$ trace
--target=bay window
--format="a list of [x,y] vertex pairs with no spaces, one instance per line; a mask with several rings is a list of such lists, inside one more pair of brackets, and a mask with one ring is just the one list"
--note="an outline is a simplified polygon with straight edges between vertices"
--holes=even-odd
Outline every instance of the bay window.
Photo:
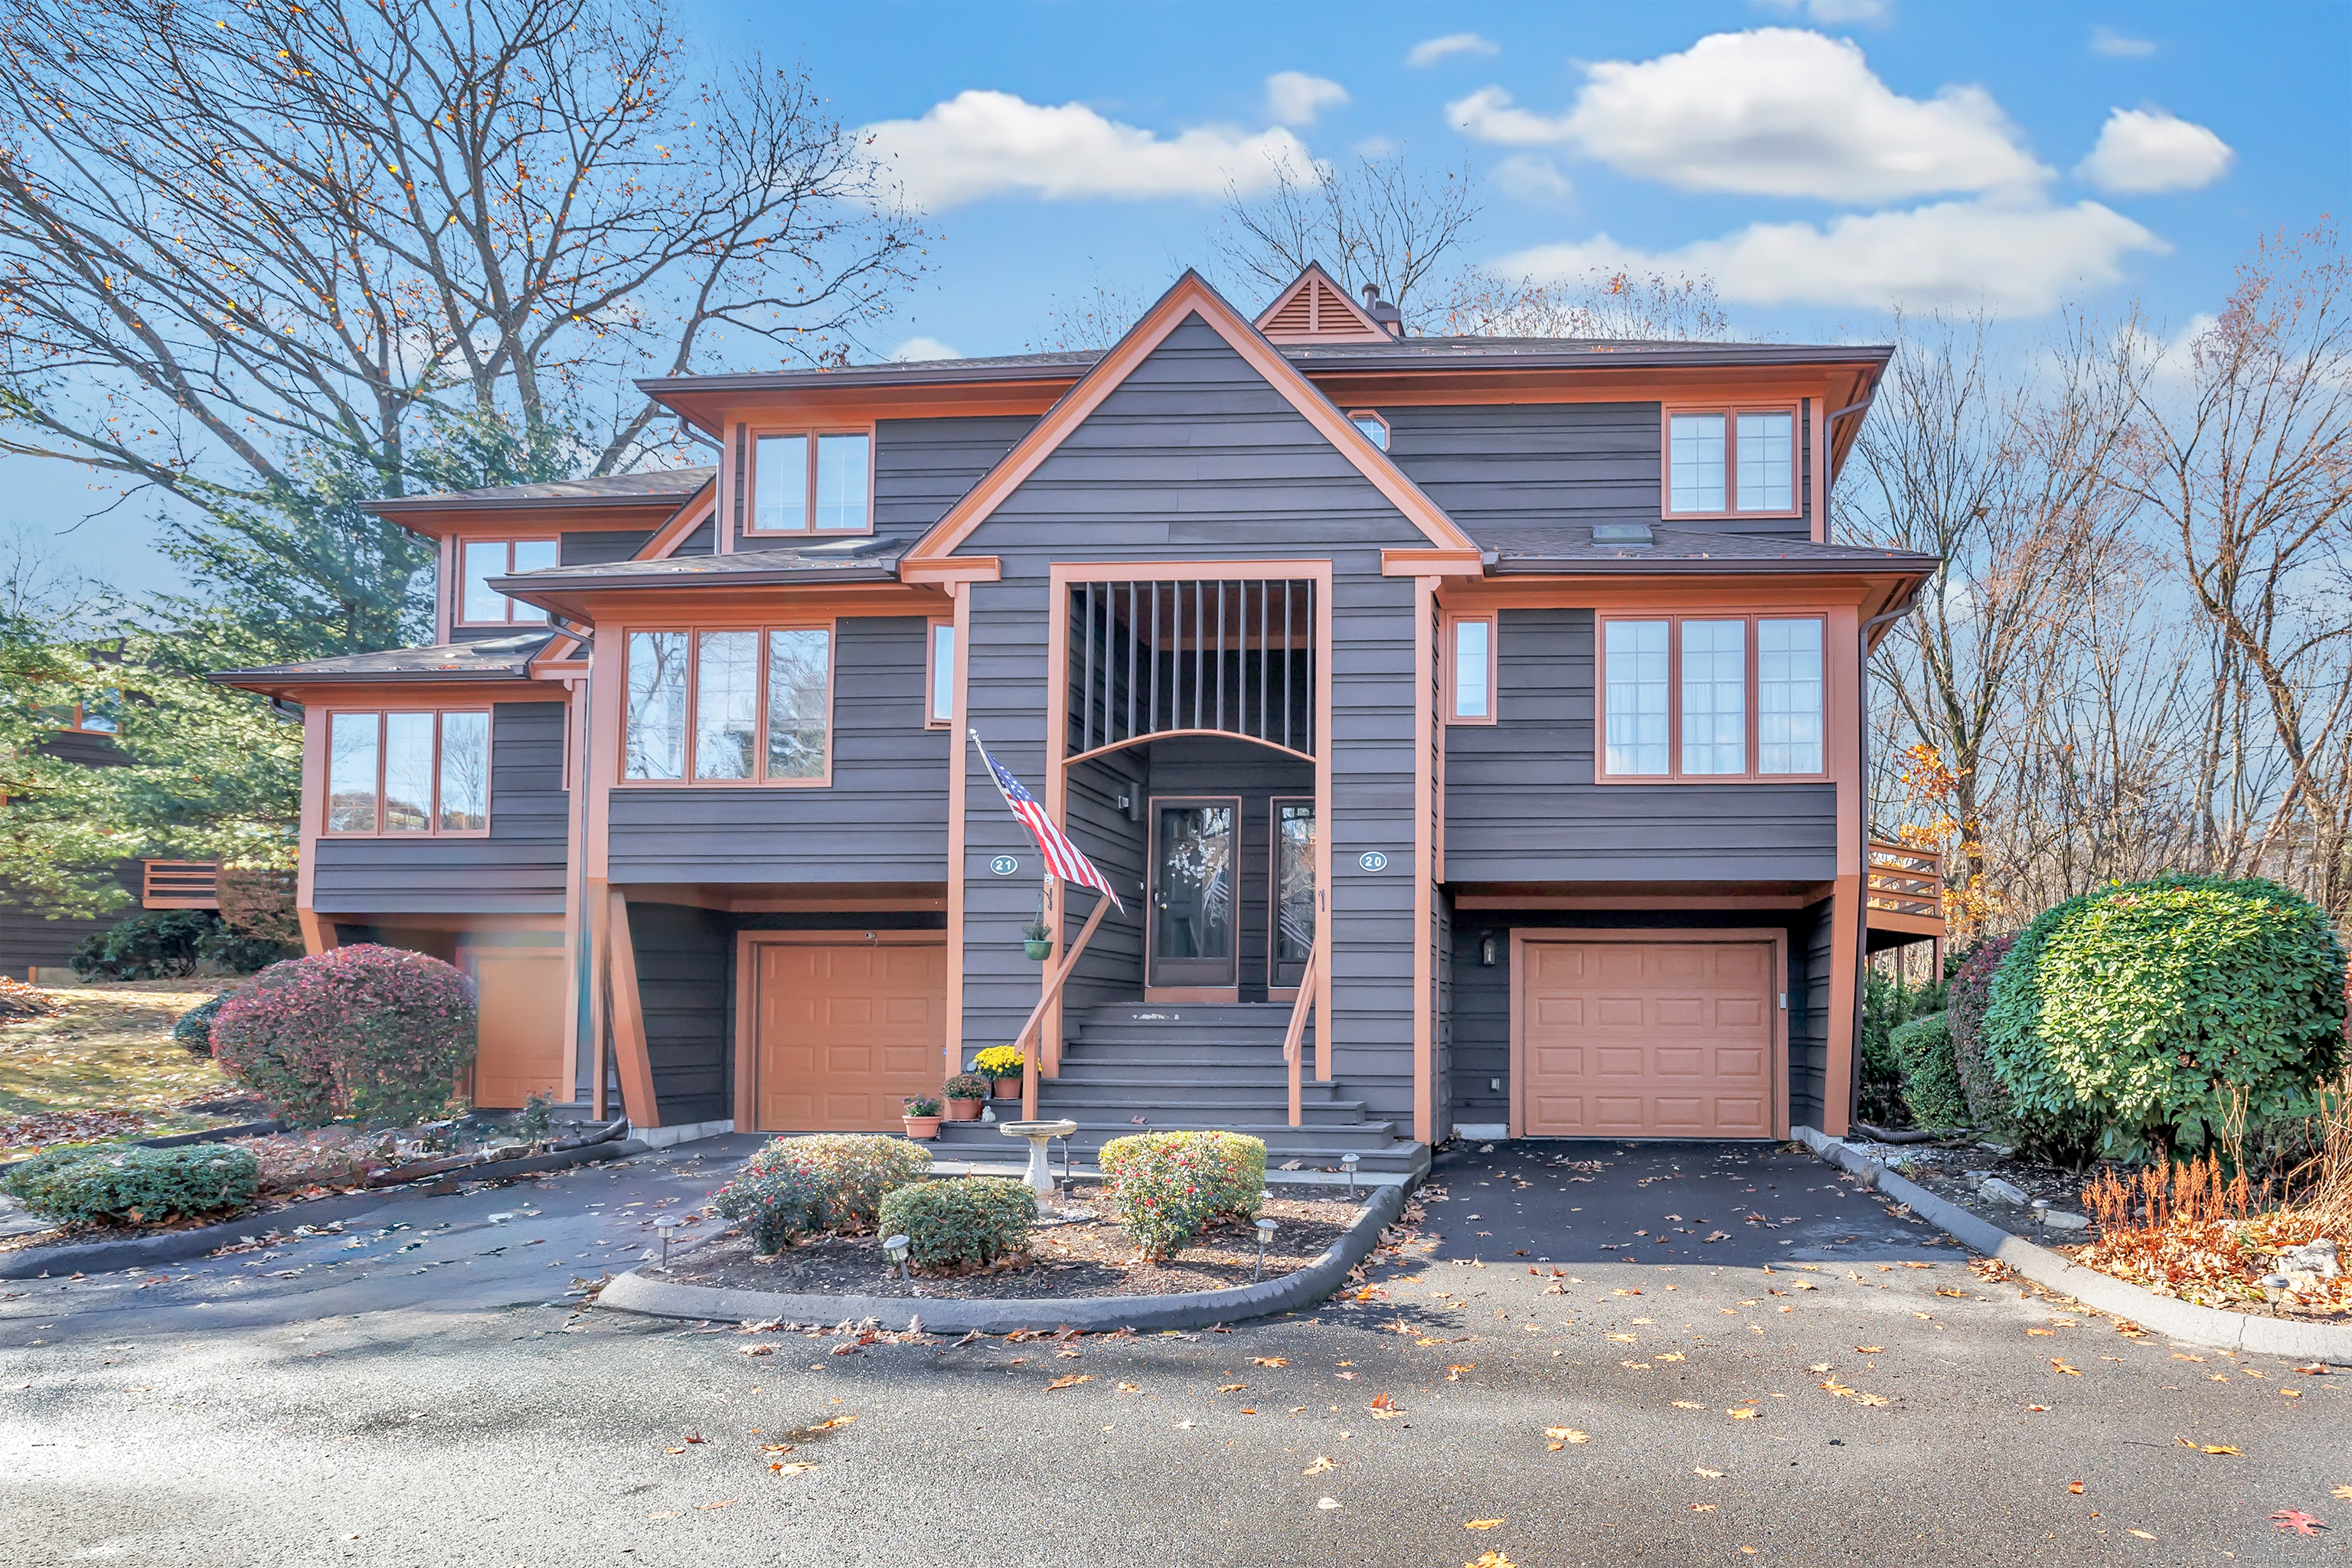
[[335,711],[328,715],[329,738],[324,828],[331,835],[467,835],[486,833],[489,792],[489,713],[486,710]]
[[489,579],[558,565],[559,547],[556,539],[530,540],[459,542],[461,577],[457,619],[459,625],[546,624],[546,612],[516,602],[488,586]]
[[1603,617],[1600,637],[1601,755],[1597,776],[1605,779],[1745,779],[1821,776],[1825,771],[1823,621],[1820,616],[1720,616]]
[[1665,416],[1665,517],[1790,516],[1797,513],[1796,413],[1792,407],[1668,410]]
[[752,437],[748,532],[762,534],[861,533],[870,531],[870,508],[872,436],[862,432],[758,433]]
[[630,782],[799,785],[824,784],[830,777],[831,626],[811,626],[630,631],[627,637],[623,778]]

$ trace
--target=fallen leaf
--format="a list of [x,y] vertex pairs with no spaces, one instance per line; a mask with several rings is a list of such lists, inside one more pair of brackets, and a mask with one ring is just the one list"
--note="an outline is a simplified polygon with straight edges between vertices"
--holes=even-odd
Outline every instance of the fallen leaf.
[[2209,1455],[2243,1456],[2241,1448],[2230,1446],[2199,1445],[2183,1436],[2176,1436],[2176,1441],[2179,1446]]
[[1754,1408],[1734,1408],[1727,1411],[1727,1415],[1735,1419],[1750,1419],[1757,1418],[1760,1413]]
[[2298,1373],[2307,1375],[2329,1375],[2329,1369],[2323,1363],[2315,1363],[2297,1368]]
[[2331,1493],[2334,1498],[2345,1500],[2352,1500],[2352,1484],[2336,1487]]
[[664,1451],[665,1455],[677,1455],[685,1453],[687,1449],[684,1446],[666,1447]]
[[1696,1512],[1714,1511],[1717,1510],[1718,1505],[1714,1503],[1694,1503],[1691,1510]]
[[1248,1386],[1245,1383],[1238,1383],[1231,1384],[1219,1385],[1218,1392],[1223,1393],[1241,1392],[1246,1390]]
[[1675,1407],[1693,1410],[1704,1408],[1703,1405],[1697,1402],[1683,1401],[1673,1401]]
[[1465,1528],[1472,1530],[1482,1531],[1492,1530],[1506,1521],[1501,1519],[1465,1521]]
[[1953,1298],[1965,1299],[1967,1293],[1960,1289],[1950,1288],[1938,1288],[1936,1291],[1937,1296]]
[[2315,1536],[2330,1528],[2318,1519],[2301,1510],[2277,1510],[2270,1516],[2271,1522],[2279,1530],[2291,1530],[2302,1536]]
[[1662,1352],[1654,1355],[1654,1360],[1661,1362],[1680,1362],[1687,1359],[1683,1352]]
[[2063,1374],[2078,1376],[2084,1375],[2079,1370],[2060,1358],[2051,1358],[2052,1366]]
[[1575,1428],[1561,1426],[1545,1427],[1545,1436],[1560,1444],[1583,1444],[1590,1440],[1589,1434]]
[[1285,1367],[1290,1364],[1286,1359],[1276,1357],[1255,1357],[1253,1364],[1266,1367]]
[[1336,1469],[1336,1463],[1327,1456],[1318,1456],[1312,1464],[1301,1471],[1302,1475],[1310,1475],[1327,1472]]
[[1316,1507],[1322,1510],[1338,1510],[1341,1505],[1328,1496],[1318,1498]]
[[1695,1468],[1695,1474],[1708,1479],[1722,1479],[1726,1472],[1701,1468]]
[[1826,1373],[1832,1370],[1831,1363],[1814,1363],[1808,1367],[1809,1372],[1818,1373]]
[[1401,1415],[1403,1412],[1396,1406],[1391,1395],[1384,1393],[1375,1396],[1370,1403],[1369,1407],[1375,1419],[1389,1419]]
[[1139,1386],[1131,1383],[1123,1383],[1118,1384],[1118,1392],[1140,1392]]
[[2200,1355],[2179,1352],[2173,1352],[2172,1359],[2200,1363],[2206,1359]]
[[799,1475],[812,1471],[819,1467],[814,1462],[772,1463],[770,1468],[772,1472],[788,1476]]
[[2074,1495],[2083,1495],[2084,1491],[2084,1483],[2079,1480],[2069,1483],[2068,1491]]
[[2047,1412],[2050,1408],[2044,1405],[2029,1405],[2026,1408],[2031,1412]]
[[1856,1346],[1856,1353],[1872,1354],[1883,1353],[1883,1347],[1874,1346]]
[[713,1510],[734,1505],[740,1500],[727,1499],[696,1506],[698,1510],[707,1511]]
[[1516,1568],[1515,1563],[1499,1551],[1489,1551],[1481,1554],[1477,1559],[1465,1564],[1465,1568]]
[[1081,1374],[1067,1375],[1055,1379],[1045,1385],[1046,1391],[1054,1391],[1084,1384],[1092,1380],[1092,1374]]
[[2152,1541],[2158,1538],[2150,1532],[2137,1529],[2131,1529],[2126,1532],[2136,1537]]

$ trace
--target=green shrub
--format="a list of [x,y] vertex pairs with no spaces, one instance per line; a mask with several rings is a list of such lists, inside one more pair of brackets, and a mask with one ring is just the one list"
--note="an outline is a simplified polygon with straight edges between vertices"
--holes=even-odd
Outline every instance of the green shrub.
[[1121,1137],[1105,1143],[1097,1156],[1106,1200],[1118,1226],[1154,1259],[1170,1258],[1218,1216],[1251,1217],[1256,1213],[1265,1194],[1265,1147],[1261,1140],[1223,1131],[1170,1131]]
[[252,1152],[234,1145],[200,1143],[165,1148],[71,1149],[53,1151],[11,1166],[2,1186],[28,1209],[61,1221],[152,1223],[173,1217],[241,1208],[252,1201],[257,1186],[258,1164]]
[[2082,1158],[2098,1148],[2123,1154],[2147,1146],[2166,1154],[2211,1142],[2242,1110],[2249,1130],[2310,1114],[2314,1087],[2341,1069],[2345,1053],[2345,951],[2326,920],[2308,900],[2268,880],[2168,877],[2144,883],[2116,885],[2065,901],[2039,916],[2000,963],[1983,1024],[1986,1062],[2006,1089],[2021,1132],[2053,1152]]
[[853,1234],[874,1230],[885,1195],[924,1176],[931,1158],[928,1149],[902,1139],[873,1134],[824,1134],[774,1140],[754,1153],[715,1196],[719,1214],[740,1226],[761,1253],[772,1253],[800,1236],[822,1232]]
[[211,1026],[230,993],[221,993],[183,1013],[174,1022],[172,1032],[175,1043],[192,1055],[207,1058],[212,1056]]
[[1973,1121],[1992,1128],[2007,1127],[2010,1120],[2008,1092],[1985,1061],[1984,1016],[1990,1003],[1992,982],[2001,962],[2017,940],[2015,933],[1990,938],[1974,944],[1961,958],[1949,982],[1948,1014],[1956,1070]]
[[454,967],[425,954],[373,944],[359,944],[273,965],[224,1004],[211,1027],[215,1056],[226,1072],[268,1101],[275,1113],[299,1125],[318,1125],[344,1115],[377,1123],[404,1127],[441,1115],[477,1049],[477,1007],[472,982]]
[[936,1268],[964,1264],[984,1265],[1025,1252],[1037,1211],[1036,1194],[1022,1182],[1004,1178],[969,1177],[919,1181],[889,1192],[881,1202],[877,1228],[885,1235],[904,1234],[908,1239],[910,1259],[918,1266]]
[[301,949],[273,940],[225,928],[205,936],[198,943],[198,955],[206,970],[221,973],[252,973],[291,957],[301,956]]
[[1909,1020],[1942,1007],[1943,986],[1937,981],[1914,988],[1874,965],[1865,971],[1860,1060],[1859,1112],[1861,1119],[1882,1126],[1900,1124],[1906,1116],[1904,1064],[1890,1042],[1893,1031]]
[[1969,1112],[1954,1064],[1948,1012],[1937,1012],[1913,1019],[1895,1027],[1889,1036],[1889,1049],[1897,1061],[1902,1077],[1902,1094],[1913,1126],[1925,1129],[1963,1128],[1969,1125]]
[[219,917],[206,910],[152,910],[132,917],[80,942],[69,961],[80,979],[129,981],[184,976],[195,973],[205,942],[221,931]]

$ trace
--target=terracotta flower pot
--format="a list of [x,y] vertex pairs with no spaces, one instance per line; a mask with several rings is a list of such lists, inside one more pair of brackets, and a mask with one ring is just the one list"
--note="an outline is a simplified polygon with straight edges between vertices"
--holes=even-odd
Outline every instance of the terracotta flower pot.
[[980,1117],[984,1102],[979,1099],[960,1099],[950,1098],[945,1101],[948,1117],[950,1121],[975,1121]]
[[941,1118],[935,1116],[925,1117],[903,1116],[902,1121],[907,1136],[910,1139],[921,1141],[937,1139]]
[[1019,1076],[992,1079],[992,1098],[1002,1100],[1018,1100],[1022,1096],[1022,1080]]

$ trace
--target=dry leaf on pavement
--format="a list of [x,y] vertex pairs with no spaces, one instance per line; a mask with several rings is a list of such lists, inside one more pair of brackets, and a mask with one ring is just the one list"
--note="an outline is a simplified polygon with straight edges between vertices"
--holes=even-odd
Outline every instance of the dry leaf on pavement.
[[1480,1531],[1491,1530],[1505,1522],[1503,1519],[1488,1519],[1465,1521],[1465,1528]]
[[1237,1383],[1223,1385],[1219,1385],[1218,1392],[1222,1393],[1244,1392],[1248,1386],[1245,1383]]
[[2176,1440],[2179,1446],[2209,1455],[2242,1457],[2242,1450],[2233,1446],[2201,1445],[2192,1442],[2185,1437],[2177,1436]]
[[770,1468],[772,1472],[789,1476],[803,1474],[811,1471],[818,1468],[814,1462],[796,1462],[787,1463],[779,1462],[771,1464]]
[[1045,1385],[1046,1391],[1054,1391],[1084,1384],[1092,1380],[1092,1374],[1072,1374],[1054,1379]]
[[1695,1503],[1691,1505],[1693,1512],[1717,1511],[1718,1505],[1714,1503]]
[[1693,1410],[1704,1408],[1703,1405],[1697,1402],[1683,1401],[1673,1401],[1675,1407]]
[[2352,1484],[2336,1487],[2331,1493],[2332,1498],[2346,1500],[2352,1500]]
[[2290,1530],[2303,1536],[2315,1536],[2330,1528],[2323,1521],[2301,1510],[2284,1510],[2273,1512],[2269,1518],[2276,1529]]
[[2074,1495],[2083,1495],[2084,1491],[2084,1483],[2079,1480],[2069,1483],[2068,1491]]
[[2136,1537],[2152,1541],[2158,1538],[2152,1533],[2139,1529],[2131,1529],[2126,1532]]
[[1722,1479],[1726,1472],[1702,1468],[1696,1468],[1694,1473],[1701,1477],[1711,1479]]
[[1377,1395],[1370,1402],[1369,1408],[1376,1419],[1389,1419],[1404,1414],[1395,1404],[1391,1394],[1383,1393]]
[[2064,1374],[2078,1376],[2084,1375],[2079,1370],[2060,1358],[2051,1358],[2051,1363],[2054,1369]]
[[1465,1563],[1464,1568],[1516,1568],[1515,1564],[1502,1552],[1491,1551],[1483,1553],[1475,1561]]
[[1337,1500],[1327,1496],[1318,1498],[1316,1507],[1322,1510],[1337,1510],[1341,1506]]
[[1759,1416],[1759,1412],[1752,1408],[1734,1408],[1727,1411],[1727,1415],[1735,1419],[1752,1419]]
[[1883,1353],[1883,1347],[1875,1346],[1855,1346],[1856,1353],[1872,1354]]
[[1252,1359],[1255,1365],[1265,1367],[1286,1367],[1290,1364],[1286,1359],[1276,1357],[1256,1357]]
[[1327,1456],[1318,1456],[1312,1464],[1301,1471],[1302,1475],[1310,1475],[1330,1471],[1337,1468],[1335,1462]]

